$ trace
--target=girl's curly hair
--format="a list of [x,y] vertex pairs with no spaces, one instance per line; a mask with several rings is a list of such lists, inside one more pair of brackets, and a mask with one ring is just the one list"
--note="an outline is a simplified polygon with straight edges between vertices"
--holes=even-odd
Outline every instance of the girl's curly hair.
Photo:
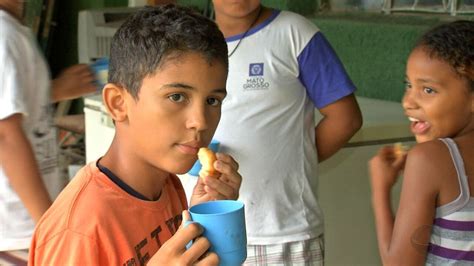
[[435,27],[424,34],[417,43],[416,47],[421,47],[427,51],[430,56],[447,62],[454,70],[458,74],[469,81],[471,89],[474,92],[474,21],[460,20],[440,25]]

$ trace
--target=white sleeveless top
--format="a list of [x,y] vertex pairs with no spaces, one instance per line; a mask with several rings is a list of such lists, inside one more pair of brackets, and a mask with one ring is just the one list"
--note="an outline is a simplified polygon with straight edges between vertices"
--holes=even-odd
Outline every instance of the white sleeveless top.
[[456,169],[461,192],[459,196],[453,201],[437,208],[430,241],[426,263],[428,265],[474,265],[474,197],[470,196],[468,180],[464,167],[463,160],[456,144],[451,138],[441,139],[448,147]]

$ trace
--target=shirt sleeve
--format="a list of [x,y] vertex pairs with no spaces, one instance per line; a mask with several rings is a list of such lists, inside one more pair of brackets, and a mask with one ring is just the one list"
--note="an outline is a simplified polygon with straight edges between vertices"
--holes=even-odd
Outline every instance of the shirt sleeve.
[[297,59],[299,67],[299,74],[298,78],[306,89],[309,96],[316,107],[321,108],[334,102],[344,97],[353,93],[356,89],[345,70],[343,65],[328,41],[321,32],[317,32],[308,43],[299,55]]
[[52,237],[40,245],[37,245],[35,239],[33,239],[30,250],[28,266],[38,265],[88,265],[93,266],[106,265],[102,263],[107,259],[107,254],[99,254],[99,248],[95,240],[70,230],[66,230]]
[[7,41],[2,41],[0,49],[0,119],[4,119],[16,113],[20,113],[27,114],[27,111],[25,102],[25,82],[21,75],[22,71],[21,67],[19,64],[19,60],[15,60],[13,51],[11,49],[11,43]]

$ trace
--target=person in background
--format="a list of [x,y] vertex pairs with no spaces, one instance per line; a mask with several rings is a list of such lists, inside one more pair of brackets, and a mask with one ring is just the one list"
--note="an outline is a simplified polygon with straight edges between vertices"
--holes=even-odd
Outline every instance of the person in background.
[[[173,5],[142,8],[129,17],[119,28],[112,39],[109,69],[109,79],[102,92],[103,102],[115,124],[115,135],[111,145],[104,156],[82,168],[62,192],[37,225],[30,249],[29,265],[217,265],[219,259],[215,253],[206,253],[210,245],[209,241],[201,236],[203,229],[196,223],[178,229],[183,220],[189,220],[186,196],[180,181],[176,175],[187,172],[196,160],[199,148],[208,146],[219,121],[221,113],[221,104],[226,95],[226,82],[228,69],[227,48],[224,37],[213,21],[187,8]],[[218,153],[214,165],[220,176],[200,178],[191,197],[191,205],[215,199],[237,199],[242,178],[237,171],[237,162],[228,155]],[[188,250],[186,244],[196,238]]]
[[[271,9],[261,5],[260,0],[235,1],[225,0],[213,0],[216,22],[226,38],[229,52],[229,76],[227,82],[228,94],[223,104],[221,120],[214,137],[221,142],[221,151],[231,154],[240,164],[240,173],[244,176],[239,199],[245,203],[248,239],[247,265],[289,265],[306,263],[312,265],[323,264],[324,245],[323,240],[323,216],[317,199],[318,163],[329,158],[345,145],[361,126],[362,122],[361,114],[354,95],[355,88],[339,59],[324,36],[312,22],[295,13]],[[323,118],[316,125],[315,118],[315,107]]]
[[[411,130],[415,137],[417,144],[404,154],[397,155],[397,150],[392,146],[383,147],[369,163],[369,167],[372,187],[372,203],[374,211],[379,251],[383,265],[470,265],[474,265],[474,196],[474,118],[474,21],[456,21],[435,27],[422,36],[408,58],[406,69],[406,89],[402,104],[406,115],[411,122]],[[391,189],[403,170],[403,181],[399,205],[395,217],[391,207]]]
[[39,49],[31,30],[22,24],[22,18],[24,1],[14,0],[0,0],[0,148],[0,265],[5,257],[12,257],[7,252],[18,251],[19,256],[24,253],[19,251],[28,249],[35,225],[64,185],[63,181],[60,177],[58,162],[58,142],[56,130],[53,124],[53,103],[61,100],[72,99],[95,91],[94,77],[87,65],[76,65],[65,70],[56,79],[51,82],[48,67]]

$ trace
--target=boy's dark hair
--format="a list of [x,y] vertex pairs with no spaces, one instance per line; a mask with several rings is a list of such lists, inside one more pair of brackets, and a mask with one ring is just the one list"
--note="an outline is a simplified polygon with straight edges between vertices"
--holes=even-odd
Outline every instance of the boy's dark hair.
[[124,87],[136,100],[143,80],[146,76],[154,74],[171,56],[178,57],[184,53],[191,52],[199,53],[210,63],[214,60],[221,62],[228,69],[227,46],[223,35],[213,21],[189,8],[170,4],[168,5],[143,8],[126,19],[113,37],[111,45],[108,82]]
[[468,80],[472,91],[474,91],[474,21],[460,20],[440,25],[432,29],[423,35],[415,47],[421,47],[427,51],[430,55],[432,57],[445,61],[452,67],[454,71],[462,77]]

